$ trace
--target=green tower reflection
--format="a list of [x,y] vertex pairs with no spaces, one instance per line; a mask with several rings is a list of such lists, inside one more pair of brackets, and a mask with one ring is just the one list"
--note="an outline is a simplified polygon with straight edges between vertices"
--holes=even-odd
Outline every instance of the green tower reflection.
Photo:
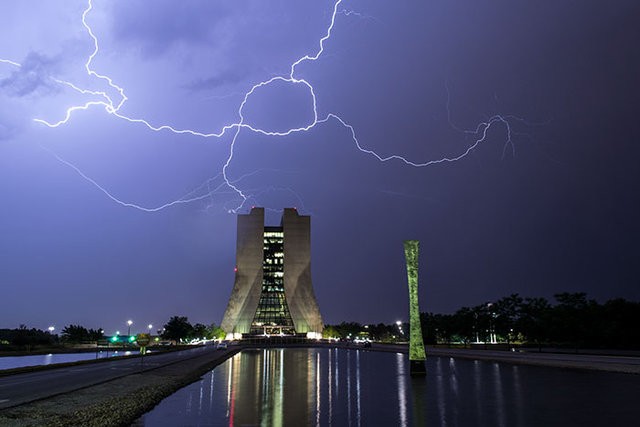
[[426,357],[422,334],[418,301],[418,263],[419,241],[415,240],[408,240],[404,242],[404,248],[407,267],[407,274],[409,290],[410,328],[410,346],[409,350],[410,370],[410,375],[426,375],[426,368],[425,361]]

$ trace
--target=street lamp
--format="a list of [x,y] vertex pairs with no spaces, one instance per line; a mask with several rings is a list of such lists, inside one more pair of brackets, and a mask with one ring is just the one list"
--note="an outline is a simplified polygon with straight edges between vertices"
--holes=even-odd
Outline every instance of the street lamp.
[[148,327],[149,335],[151,335],[153,326],[152,324],[148,324]]
[[128,320],[127,322],[128,328],[128,334],[126,335],[130,336],[130,332],[131,326],[133,322],[132,320]]
[[52,334],[53,334],[53,332],[55,329],[55,327],[53,326],[49,326],[48,329],[49,333]]

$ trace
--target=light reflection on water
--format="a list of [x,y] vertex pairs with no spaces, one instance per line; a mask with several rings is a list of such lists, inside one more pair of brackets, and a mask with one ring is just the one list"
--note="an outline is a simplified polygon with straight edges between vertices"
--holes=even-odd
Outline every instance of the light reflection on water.
[[426,378],[413,378],[408,375],[409,363],[407,355],[356,350],[320,349],[270,349],[242,351],[196,382],[186,387],[164,400],[153,410],[138,421],[138,425],[158,426],[233,425],[294,426],[312,425],[321,426],[418,425],[441,426],[514,426],[631,425],[640,414],[634,402],[640,391],[640,376],[522,366],[444,358],[428,358]]
[[0,357],[0,370],[31,366],[36,366],[80,361],[96,359],[100,358],[121,356],[123,352],[111,351],[108,352],[106,351],[74,353],[61,353],[41,355],[13,356],[6,356]]

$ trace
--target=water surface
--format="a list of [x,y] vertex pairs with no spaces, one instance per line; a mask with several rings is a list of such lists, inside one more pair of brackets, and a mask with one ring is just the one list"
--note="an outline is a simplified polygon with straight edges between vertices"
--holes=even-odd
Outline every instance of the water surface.
[[156,426],[238,426],[253,425],[276,426],[401,426],[418,425],[441,426],[555,426],[636,425],[640,412],[637,399],[640,394],[640,376],[504,364],[439,357],[429,358],[427,378],[413,378],[408,375],[408,356],[403,354],[339,349],[268,349],[243,351],[216,368],[201,379],[162,401],[158,406],[139,420],[137,425]]
[[0,357],[0,370],[31,366],[36,366],[72,362],[84,360],[89,360],[120,356],[131,354],[130,351],[101,351],[97,352],[67,353],[62,353],[38,355],[16,356],[6,356]]

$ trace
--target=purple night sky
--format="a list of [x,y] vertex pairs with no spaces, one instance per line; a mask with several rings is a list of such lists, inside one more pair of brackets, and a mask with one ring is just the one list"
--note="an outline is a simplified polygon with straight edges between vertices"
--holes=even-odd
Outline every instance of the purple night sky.
[[[73,323],[114,332],[132,318],[136,333],[151,323],[159,327],[174,315],[187,315],[192,322],[219,323],[233,285],[236,219],[233,210],[246,214],[252,205],[266,207],[271,224],[278,224],[281,208],[292,206],[312,217],[312,271],[314,288],[325,321],[393,322],[407,317],[408,304],[402,240],[420,239],[421,310],[445,313],[515,293],[552,298],[553,293],[584,291],[597,300],[619,297],[640,300],[640,167],[640,127],[636,126],[640,107],[640,4],[637,0],[601,1],[412,1],[354,0],[334,1],[205,1],[95,0],[85,19],[100,46],[95,56],[92,36],[82,22],[88,1],[5,0],[0,10],[0,328],[63,326]],[[370,150],[383,158],[396,155],[416,164],[461,156],[482,137],[482,141],[458,161],[415,166],[397,158],[381,161]],[[200,134],[151,129],[166,125]],[[255,130],[282,133],[307,126],[311,129],[278,136]],[[62,123],[70,107],[83,106]]]

